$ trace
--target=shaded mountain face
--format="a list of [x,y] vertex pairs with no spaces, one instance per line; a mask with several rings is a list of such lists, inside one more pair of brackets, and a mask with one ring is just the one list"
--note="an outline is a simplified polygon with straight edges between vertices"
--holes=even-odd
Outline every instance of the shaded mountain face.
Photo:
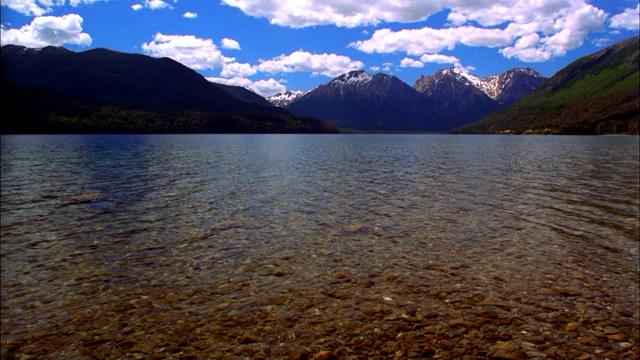
[[48,47],[41,49],[33,49],[12,45],[2,46],[2,78],[21,86],[50,88],[62,96],[79,99],[95,103],[148,110],[165,110],[234,111],[256,106],[271,107],[272,105],[263,98],[243,88],[226,86],[211,83],[198,73],[177,62],[167,58],[158,59],[143,55],[122,53],[104,49],[94,49],[77,53],[58,47]]
[[467,74],[454,68],[437,71],[433,76],[423,76],[418,80],[414,86],[415,89],[430,98],[440,102],[458,117],[465,119],[467,123],[474,121],[498,109],[500,105],[496,100],[491,98],[488,94],[489,87],[482,88],[482,85],[488,85],[478,78],[472,75]]
[[[481,78],[456,68],[450,68],[437,71],[433,76],[423,76],[414,84],[414,88],[422,93],[432,97],[440,97],[447,100],[452,99],[463,98],[470,93],[479,94],[475,89],[483,93],[488,97],[500,103],[509,103],[514,102],[525,96],[543,83],[548,79],[541,74],[529,68],[517,68],[509,70],[499,75]],[[446,88],[446,86],[451,86],[457,91],[452,91]],[[466,87],[472,87],[465,92]]]
[[361,70],[355,70],[337,77],[328,83],[320,86],[294,101],[286,108],[298,115],[312,116],[335,123],[338,127],[365,130],[417,131],[443,131],[460,125],[455,117],[440,103],[423,95],[396,77],[380,73],[373,75]]
[[104,49],[97,49],[76,53],[60,47],[33,49],[11,45],[1,47],[2,89],[6,97],[3,109],[12,115],[12,119],[1,123],[2,133],[317,133],[338,132],[335,126],[317,119],[295,116],[285,109],[275,107],[264,98],[244,88],[210,83],[201,75],[177,62],[167,58],[158,59],[143,55],[122,53]]
[[529,68],[515,68],[507,71],[499,75],[495,87],[495,97],[491,97],[499,102],[506,105],[516,102],[543,84],[548,78],[537,72]]
[[528,95],[505,109],[495,112],[475,123],[470,124],[454,131],[460,133],[551,133],[574,134],[598,134],[615,133],[638,134],[639,110],[639,37],[634,37],[615,44],[600,51],[577,60],[561,70]]
[[305,94],[293,93],[276,95],[271,101],[275,103],[288,103],[287,108],[296,114],[311,116],[330,121],[343,128],[352,128],[362,130],[380,130],[445,131],[474,121],[520,98],[544,81],[545,77],[530,69],[514,69],[497,76],[482,79],[457,69],[453,68],[439,71],[432,76],[422,76],[416,83],[413,88],[395,77],[381,73],[373,75],[361,70],[352,71],[337,77],[331,81]]
[[471,122],[520,99],[542,84],[547,78],[533,70],[528,68],[512,69],[496,76],[481,78],[456,68],[440,70],[431,76],[421,76],[414,85],[415,89],[424,94],[443,103],[446,107],[457,115]]

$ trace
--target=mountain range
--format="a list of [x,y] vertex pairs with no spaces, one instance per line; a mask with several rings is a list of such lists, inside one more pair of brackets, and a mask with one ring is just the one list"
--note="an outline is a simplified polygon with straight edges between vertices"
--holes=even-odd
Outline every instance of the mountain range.
[[95,49],[77,53],[61,47],[34,49],[6,44],[1,50],[3,109],[12,117],[2,122],[1,133],[205,133],[228,132],[336,132],[349,129],[360,131],[429,131],[459,133],[485,133],[638,134],[639,101],[638,36],[610,46],[598,52],[575,61],[549,79],[528,68],[513,69],[498,75],[480,78],[458,68],[443,69],[430,76],[421,76],[412,87],[394,76],[357,70],[343,74],[307,92],[291,91],[266,99],[244,88],[211,83],[198,73],[171,59],[116,52],[108,49]]
[[593,54],[580,58],[559,71],[535,90],[517,102],[504,109],[497,111],[478,121],[454,130],[453,133],[494,133],[599,134],[639,134],[640,103],[639,50],[639,37],[638,36],[619,42]]
[[25,120],[2,123],[2,133],[29,132],[337,132],[335,126],[319,120],[297,116],[282,108],[275,107],[264,98],[244,88],[211,83],[195,71],[169,58],[154,58],[144,55],[123,53],[101,48],[76,53],[61,47],[50,46],[40,49],[11,45],[1,47],[2,89],[12,97],[12,101],[5,101],[5,110]]
[[355,70],[337,77],[326,84],[320,86],[305,94],[289,104],[286,108],[295,114],[316,117],[320,119],[330,121],[340,128],[345,128],[361,130],[430,131],[443,131],[456,127],[455,120],[448,110],[441,104],[420,93],[396,77],[381,73],[373,75],[361,70]]
[[296,114],[315,117],[335,123],[339,127],[359,130],[392,131],[447,131],[474,121],[523,97],[546,80],[544,76],[530,69],[512,69],[502,74],[481,79],[462,70],[452,68],[438,71],[432,76],[422,76],[413,87],[403,82],[395,76],[379,73],[373,75],[361,70],[355,70],[337,77],[327,83],[307,92],[286,92],[267,98],[276,106],[285,107]]

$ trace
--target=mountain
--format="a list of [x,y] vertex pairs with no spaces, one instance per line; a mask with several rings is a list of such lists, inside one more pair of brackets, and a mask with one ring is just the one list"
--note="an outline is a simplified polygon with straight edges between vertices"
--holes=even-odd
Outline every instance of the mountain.
[[284,92],[280,93],[267,97],[268,101],[275,106],[280,107],[285,107],[293,102],[307,93],[308,92],[302,91],[289,90]]
[[[37,121],[30,121],[32,128],[26,128],[21,124],[3,124],[3,131],[16,132],[50,131],[46,122],[56,122],[56,131],[87,132],[129,132],[133,131],[152,132],[156,129],[162,132],[170,132],[177,128],[179,132],[235,132],[306,131],[311,127],[320,132],[336,131],[334,126],[311,119],[306,119],[295,116],[285,109],[277,108],[260,96],[243,88],[212,83],[193,70],[169,58],[155,58],[138,54],[128,54],[100,48],[76,53],[64,48],[51,46],[40,49],[34,49],[12,45],[6,45],[1,48],[2,88],[15,90],[30,98],[18,98],[15,103],[6,103],[17,112],[37,114]],[[110,113],[116,112],[124,118],[139,118],[141,113],[146,114],[147,122],[136,120],[137,125],[122,123],[111,130],[102,119],[104,110]],[[50,101],[42,101],[43,91],[36,89],[50,90],[57,97]],[[167,119],[181,124],[161,124],[159,119]],[[88,118],[99,121],[100,125],[93,125],[87,122]],[[199,123],[193,116],[201,118]]]
[[476,122],[455,130],[454,133],[549,133],[572,134],[597,134],[616,133],[639,134],[640,105],[639,66],[639,40],[637,36],[610,46],[600,51],[577,60],[561,70],[528,95],[519,101]]
[[[488,95],[498,102],[507,105],[516,102],[543,84],[548,78],[537,72],[529,68],[516,68],[507,71],[499,75],[495,81],[495,85],[489,87]],[[484,78],[490,84],[494,84],[493,77]]]
[[396,77],[380,73],[373,75],[361,70],[355,70],[339,76],[327,83],[316,88],[288,105],[287,109],[298,115],[311,116],[330,121],[339,127],[362,130],[385,131],[445,131],[465,123],[459,121],[440,103],[420,93]]
[[252,106],[272,106],[265,99],[243,88],[226,86],[211,83],[195,71],[169,58],[154,58],[144,55],[123,53],[101,48],[93,49],[77,53],[64,48],[51,46],[40,49],[34,49],[11,45],[4,45],[1,50],[2,62],[2,78],[22,86],[42,87],[52,89],[63,96],[104,104],[150,110],[192,110],[217,111],[236,110],[246,108],[248,103]]
[[457,68],[441,69],[431,76],[421,76],[414,85],[415,89],[431,98],[441,102],[451,111],[459,117],[463,118],[470,122],[477,120],[492,112],[518,100],[543,83],[547,78],[529,68],[512,69],[499,75],[480,78],[463,70]]

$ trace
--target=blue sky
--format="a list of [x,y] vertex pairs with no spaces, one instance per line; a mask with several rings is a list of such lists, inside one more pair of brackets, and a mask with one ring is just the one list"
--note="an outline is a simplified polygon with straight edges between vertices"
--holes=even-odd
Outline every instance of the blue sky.
[[246,87],[266,97],[285,90],[309,90],[347,71],[360,68],[370,73],[382,72],[396,76],[412,86],[421,75],[431,75],[439,69],[456,66],[480,77],[495,75],[515,67],[530,67],[549,77],[574,60],[620,40],[638,35],[640,6],[637,0],[394,0],[222,0],[206,1],[184,0],[1,0],[1,43],[22,45],[35,48],[58,44],[76,52],[101,47],[128,53],[140,53],[155,57],[170,57],[199,72],[211,81]]

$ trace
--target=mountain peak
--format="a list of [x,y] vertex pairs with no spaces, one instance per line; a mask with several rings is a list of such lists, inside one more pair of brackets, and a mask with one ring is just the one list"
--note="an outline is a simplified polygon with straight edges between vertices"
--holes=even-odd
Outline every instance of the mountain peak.
[[268,97],[267,100],[277,107],[285,107],[287,106],[301,97],[305,95],[308,91],[291,90],[287,90],[287,91],[276,94]]
[[354,70],[347,73],[341,75],[333,79],[331,82],[337,83],[341,83],[349,85],[356,84],[360,84],[365,83],[370,81],[373,77],[372,75],[363,70]]
[[[534,70],[529,68],[517,68],[511,69],[499,75],[488,76],[481,78],[468,72],[464,69],[455,67],[438,70],[433,76],[423,76],[418,80],[414,86],[418,90],[427,94],[431,93],[433,88],[443,81],[452,81],[476,88],[494,100],[504,102],[504,100],[512,101],[512,98],[523,96],[541,84],[547,78]],[[519,89],[516,96],[509,95],[505,95],[514,84],[518,84]]]

